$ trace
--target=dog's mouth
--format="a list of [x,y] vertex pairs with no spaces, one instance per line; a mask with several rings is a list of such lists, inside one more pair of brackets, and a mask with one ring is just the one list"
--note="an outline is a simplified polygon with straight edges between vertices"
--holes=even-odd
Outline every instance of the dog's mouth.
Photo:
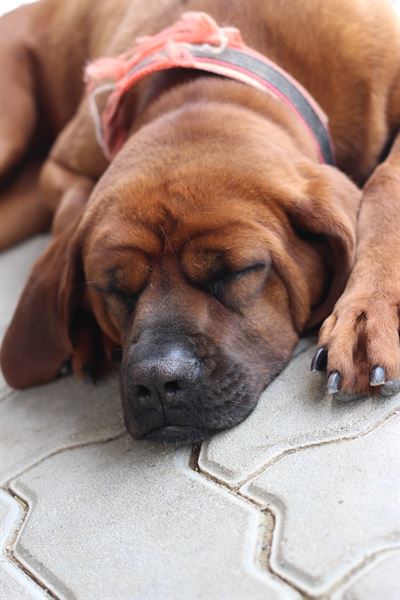
[[200,442],[208,438],[212,433],[211,431],[207,431],[192,427],[171,425],[164,425],[166,426],[156,428],[149,431],[144,434],[143,439],[149,441],[179,445],[186,445]]
[[[145,345],[142,339],[125,351],[121,369],[121,394],[123,403],[125,423],[129,432],[135,439],[181,446],[201,442],[220,432],[239,424],[250,414],[256,405],[263,387],[260,373],[251,365],[233,359],[226,353],[212,345],[210,341],[197,338],[196,353],[194,355],[193,346],[188,344],[187,337],[176,340],[176,332],[174,342],[155,343],[156,338],[152,337]],[[207,352],[203,352],[202,341]]]
[[208,397],[204,394],[192,395],[186,400],[183,395],[179,403],[169,406],[160,401],[160,406],[151,407],[143,406],[137,401],[137,397],[124,394],[122,385],[122,396],[124,408],[124,416],[127,429],[134,439],[174,445],[179,446],[203,442],[215,434],[237,425],[249,416],[257,404],[258,399],[261,389],[248,388],[244,382],[233,391],[228,389],[226,391],[227,399],[221,394],[217,397]]

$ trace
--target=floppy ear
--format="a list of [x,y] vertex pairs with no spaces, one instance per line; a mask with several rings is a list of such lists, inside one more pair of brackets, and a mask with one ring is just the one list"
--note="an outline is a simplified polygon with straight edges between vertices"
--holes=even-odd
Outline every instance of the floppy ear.
[[[306,324],[307,329],[321,322],[331,311],[336,301],[344,289],[355,259],[357,217],[361,198],[361,190],[354,185],[348,177],[335,168],[325,165],[314,165],[310,163],[301,166],[302,175],[306,177],[306,188],[301,198],[284,198],[283,206],[293,229],[301,239],[317,244],[320,248],[331,274],[328,290],[322,302],[317,306],[313,308]],[[288,281],[288,286],[296,287],[296,282]]]
[[73,233],[76,228],[76,220],[69,224],[68,228],[56,237],[45,252],[35,264],[3,341],[0,358],[2,370],[6,380],[12,387],[23,388],[47,382],[55,378],[58,374],[61,366],[71,355],[73,350],[70,335],[70,317],[79,301],[79,285],[82,275],[80,255],[81,238],[79,233]]

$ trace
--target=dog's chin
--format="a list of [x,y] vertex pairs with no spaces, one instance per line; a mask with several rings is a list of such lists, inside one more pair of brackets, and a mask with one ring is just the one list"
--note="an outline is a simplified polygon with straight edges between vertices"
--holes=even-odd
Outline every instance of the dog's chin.
[[154,412],[144,420],[140,417],[135,419],[129,418],[125,413],[125,424],[130,435],[137,440],[147,441],[164,444],[168,444],[179,446],[201,443],[216,434],[232,428],[238,425],[246,419],[254,409],[257,403],[255,401],[254,404],[247,406],[245,411],[243,407],[239,414],[231,415],[227,418],[222,418],[211,419],[209,423],[205,422],[188,424],[184,423],[179,424],[177,423],[165,422],[159,413]]
[[[204,382],[189,394],[174,404],[160,402],[160,406],[145,406],[130,388],[128,378],[121,372],[121,394],[125,422],[128,432],[134,439],[178,446],[187,445],[203,442],[216,434],[237,426],[249,416],[257,405],[263,386],[246,372],[239,381],[234,381],[235,386],[225,387],[217,380]],[[237,367],[236,370],[241,376],[244,370]]]
[[217,431],[209,429],[190,426],[170,425],[164,424],[160,426],[145,429],[139,428],[134,424],[130,424],[126,423],[128,432],[136,440],[152,442],[159,444],[163,444],[177,446],[185,446],[200,443],[211,437]]
[[205,440],[211,436],[213,432],[192,427],[169,425],[168,425],[148,431],[142,439],[153,442],[178,446],[183,446],[196,443],[199,443]]

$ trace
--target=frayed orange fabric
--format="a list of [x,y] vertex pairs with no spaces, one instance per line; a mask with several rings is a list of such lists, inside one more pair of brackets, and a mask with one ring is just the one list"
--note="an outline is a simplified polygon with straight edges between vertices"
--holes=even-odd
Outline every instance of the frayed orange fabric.
[[[180,20],[156,35],[138,38],[134,48],[114,58],[105,57],[90,63],[85,69],[85,79],[88,89],[91,112],[94,120],[97,140],[107,158],[111,160],[124,144],[127,136],[119,117],[119,111],[124,95],[140,80],[151,73],[177,67],[197,69],[222,75],[242,82],[273,95],[292,109],[303,123],[308,134],[312,136],[321,162],[326,162],[326,153],[329,157],[333,155],[327,124],[328,119],[322,109],[302,85],[277,65],[245,44],[238,29],[233,27],[220,27],[210,15],[202,12],[189,12],[183,14]],[[294,87],[304,102],[310,106],[318,121],[315,127],[311,127],[297,101],[272,82],[261,77],[251,69],[251,65],[233,64],[220,55],[227,49],[238,50],[244,55],[270,67]],[[105,92],[111,92],[101,119],[97,112],[96,95]],[[327,153],[323,152],[320,136],[315,129],[328,133],[326,145],[328,149]],[[199,49],[204,54],[199,56]]]
[[[138,62],[153,53],[159,51],[165,47],[169,48],[171,57],[178,56],[185,58],[182,46],[177,44],[186,43],[208,44],[217,47],[223,44],[228,44],[232,47],[243,47],[243,42],[239,30],[233,27],[219,27],[211,17],[205,13],[195,12],[189,12],[183,14],[180,20],[170,27],[164,29],[158,34],[154,36],[145,36],[137,39],[134,48],[114,58],[102,58],[91,63],[87,66],[85,72],[86,80],[92,86],[100,83],[106,78],[110,77],[119,81],[119,87],[124,90],[129,82],[123,79],[131,68],[135,66]],[[190,54],[185,56],[190,60]]]
[[[145,36],[137,39],[134,48],[114,58],[105,57],[90,63],[85,70],[85,79],[90,93],[96,93],[96,86],[100,86],[99,91],[114,89],[108,100],[106,109],[102,116],[102,136],[96,136],[107,158],[111,158],[119,150],[126,138],[126,133],[121,130],[116,123],[117,119],[117,112],[124,94],[140,79],[154,71],[171,68],[177,66],[192,66],[193,58],[185,44],[207,44],[211,47],[217,48],[234,47],[242,47],[243,43],[240,33],[236,28],[230,27],[220,28],[212,18],[205,13],[195,12],[189,12],[183,14],[179,21],[154,36]],[[149,55],[155,55],[158,63],[151,63],[148,68],[138,73],[132,73],[132,69]],[[110,80],[114,82],[112,87],[100,85]],[[166,50],[166,55],[160,55],[161,50]]]

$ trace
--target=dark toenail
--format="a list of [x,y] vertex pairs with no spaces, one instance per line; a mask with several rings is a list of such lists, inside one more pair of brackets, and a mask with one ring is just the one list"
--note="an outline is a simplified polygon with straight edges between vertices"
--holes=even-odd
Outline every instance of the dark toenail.
[[311,364],[311,371],[314,372],[322,371],[326,369],[327,363],[327,359],[328,355],[327,350],[323,347],[318,347],[313,357]]
[[95,383],[95,379],[92,371],[89,365],[84,365],[82,369],[83,380],[85,384],[89,385],[93,385]]
[[386,380],[386,376],[385,369],[381,366],[376,366],[372,368],[370,378],[370,385],[373,386],[379,386],[384,384]]
[[59,372],[59,376],[63,376],[70,375],[72,372],[72,367],[71,360],[69,359],[63,363],[60,368]]
[[327,382],[327,393],[330,394],[334,394],[339,391],[342,377],[338,371],[332,371],[329,375]]

